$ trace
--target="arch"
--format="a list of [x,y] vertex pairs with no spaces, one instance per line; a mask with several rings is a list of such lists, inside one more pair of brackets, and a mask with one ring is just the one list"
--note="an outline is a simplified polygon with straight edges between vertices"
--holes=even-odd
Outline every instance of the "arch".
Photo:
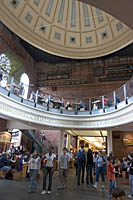
[[27,74],[25,73],[23,73],[20,78],[20,82],[21,88],[22,97],[25,99],[27,99],[29,86],[29,78]]

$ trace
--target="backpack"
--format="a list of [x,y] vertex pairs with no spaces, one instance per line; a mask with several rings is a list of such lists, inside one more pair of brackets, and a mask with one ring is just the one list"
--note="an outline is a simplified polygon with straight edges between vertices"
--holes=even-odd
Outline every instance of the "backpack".
[[80,164],[84,165],[85,163],[85,159],[86,161],[85,156],[85,151],[83,150],[84,151],[79,150],[77,157],[77,162]]
[[[106,162],[106,160],[104,156],[102,156],[103,162],[107,163]],[[100,157],[97,157],[97,163],[99,158]],[[106,166],[106,164],[102,165],[105,166]]]

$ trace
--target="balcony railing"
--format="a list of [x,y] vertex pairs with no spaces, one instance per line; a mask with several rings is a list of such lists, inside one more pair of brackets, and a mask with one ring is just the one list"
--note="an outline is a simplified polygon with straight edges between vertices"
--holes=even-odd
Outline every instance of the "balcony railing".
[[[49,95],[51,94],[44,93],[38,90],[34,90],[32,86],[29,87],[21,83],[13,78],[11,78],[9,83],[9,81],[5,83],[2,79],[0,82],[0,91],[9,97],[14,99],[24,104],[37,108],[47,111],[64,114],[81,115],[95,115],[103,113],[111,112],[124,106],[132,102],[133,102],[133,79],[132,79],[128,82],[118,89],[110,93],[103,96],[85,99],[65,99],[62,97],[56,97]],[[26,86],[28,89],[28,95],[25,95],[25,90]]]

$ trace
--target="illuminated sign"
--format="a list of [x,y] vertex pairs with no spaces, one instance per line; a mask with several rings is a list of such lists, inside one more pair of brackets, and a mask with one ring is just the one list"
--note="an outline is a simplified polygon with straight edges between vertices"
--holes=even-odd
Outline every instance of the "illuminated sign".
[[133,139],[131,139],[123,138],[123,145],[128,146],[133,146]]

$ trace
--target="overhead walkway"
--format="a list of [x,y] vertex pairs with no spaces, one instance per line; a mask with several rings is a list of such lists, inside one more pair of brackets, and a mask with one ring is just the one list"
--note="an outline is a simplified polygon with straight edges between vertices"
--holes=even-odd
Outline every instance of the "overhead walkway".
[[[87,110],[81,113],[80,112],[72,114],[74,113],[67,111],[67,113],[63,112],[61,114],[60,109],[51,109],[47,110],[47,107],[42,106],[33,102],[31,102],[25,99],[12,93],[1,87],[0,88],[0,116],[9,120],[15,120],[22,123],[29,125],[36,128],[44,128],[44,126],[53,127],[63,128],[80,129],[98,129],[112,127],[121,125],[133,122],[133,98],[132,89],[130,92],[130,96],[129,94],[127,99],[123,98],[118,104],[113,105],[110,107],[104,107],[95,111],[91,110]],[[114,96],[115,98],[115,94],[114,92]]]

